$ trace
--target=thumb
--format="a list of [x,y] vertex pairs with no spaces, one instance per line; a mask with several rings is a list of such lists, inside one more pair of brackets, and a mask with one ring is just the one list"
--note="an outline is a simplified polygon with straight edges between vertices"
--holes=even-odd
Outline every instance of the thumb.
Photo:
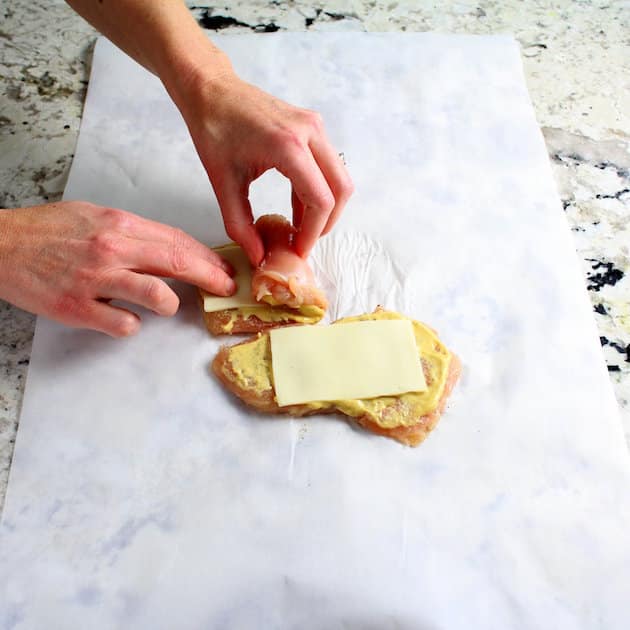
[[242,247],[246,253],[252,265],[256,267],[260,264],[264,256],[264,247],[261,238],[254,225],[252,210],[247,194],[247,188],[243,189],[232,182],[226,182],[220,190],[215,190],[221,211],[226,231],[229,237]]

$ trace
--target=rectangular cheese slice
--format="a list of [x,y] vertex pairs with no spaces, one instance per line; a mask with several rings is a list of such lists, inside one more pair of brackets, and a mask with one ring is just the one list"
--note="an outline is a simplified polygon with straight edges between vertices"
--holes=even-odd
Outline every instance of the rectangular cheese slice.
[[202,290],[203,300],[203,307],[205,312],[214,312],[222,310],[247,306],[261,306],[251,297],[251,266],[248,258],[240,246],[233,244],[218,247],[213,249],[232,265],[235,271],[235,275],[233,278],[237,286],[237,290],[234,295],[227,297],[215,296]]
[[281,328],[270,331],[273,376],[277,404],[281,406],[318,401],[330,401],[394,395],[412,391],[423,391],[427,388],[411,322],[407,320],[383,320],[379,321],[362,321],[326,326],[304,326]]

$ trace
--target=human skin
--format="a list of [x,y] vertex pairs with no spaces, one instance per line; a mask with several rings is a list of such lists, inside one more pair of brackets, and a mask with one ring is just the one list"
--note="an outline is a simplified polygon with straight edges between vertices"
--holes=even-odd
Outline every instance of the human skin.
[[235,289],[230,266],[213,251],[180,230],[119,210],[86,203],[69,201],[12,210],[0,210],[0,297],[26,310],[43,315],[70,326],[92,328],[118,338],[136,333],[141,323],[138,315],[124,308],[110,304],[108,300],[120,300],[142,306],[164,316],[171,316],[178,310],[179,298],[161,277],[177,278],[221,295],[230,295]]
[[[253,265],[260,264],[265,250],[254,224],[248,193],[251,182],[273,167],[291,180],[293,221],[297,229],[295,247],[299,256],[306,257],[319,237],[331,230],[354,189],[349,174],[327,137],[321,117],[316,112],[291,106],[237,77],[227,56],[208,39],[180,0],[71,0],[67,3],[129,55],[159,77],[182,114],[219,203],[227,234],[244,248]],[[132,214],[79,201],[0,211],[0,297],[32,312],[46,315],[67,325],[93,328],[114,336],[134,334],[140,326],[137,315],[108,303],[112,298],[147,307],[165,316],[176,312],[179,299],[159,275],[190,282],[218,295],[226,295],[234,291],[228,266],[208,248],[175,228],[147,221]]]

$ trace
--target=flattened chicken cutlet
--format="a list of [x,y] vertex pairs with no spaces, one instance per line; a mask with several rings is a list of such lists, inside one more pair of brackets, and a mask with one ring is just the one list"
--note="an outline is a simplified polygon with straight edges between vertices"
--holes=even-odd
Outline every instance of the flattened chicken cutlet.
[[[327,308],[327,301],[323,292],[318,288],[312,271],[307,261],[298,256],[293,246],[293,239],[296,229],[283,216],[271,214],[261,216],[255,224],[265,246],[265,256],[259,267],[252,272],[251,281],[251,289],[254,305],[240,306],[212,312],[203,311],[204,322],[208,330],[214,335],[258,333],[280,326],[300,324],[315,324],[321,320]],[[200,291],[202,302],[203,309],[203,295]]]
[[[222,347],[212,363],[213,371],[226,388],[251,407],[267,413],[282,413],[294,416],[304,416],[317,413],[342,413],[373,433],[389,437],[409,446],[418,446],[436,425],[461,372],[461,364],[458,358],[441,343],[433,330],[419,322],[411,319],[428,389],[423,392],[412,392],[396,396],[385,396],[367,400],[346,400],[330,402],[317,402],[279,407],[275,399],[271,363],[271,346],[268,333],[260,333],[256,339],[243,342],[230,347]],[[346,322],[379,319],[408,319],[397,313],[379,310],[373,313],[355,317],[344,318],[332,325]]]
[[211,312],[203,311],[203,298],[202,301],[202,309],[204,321],[207,328],[213,335],[238,334],[253,334],[281,326],[301,324],[315,324],[321,320],[325,311],[317,307],[303,307],[298,310],[264,305],[252,307],[240,307]]

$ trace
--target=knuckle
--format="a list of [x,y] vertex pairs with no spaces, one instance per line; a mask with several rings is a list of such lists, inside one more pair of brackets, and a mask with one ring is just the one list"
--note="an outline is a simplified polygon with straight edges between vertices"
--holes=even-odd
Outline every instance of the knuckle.
[[52,305],[51,314],[56,318],[70,325],[75,325],[80,323],[85,320],[89,312],[88,301],[69,294],[63,294],[56,299]]
[[297,150],[300,151],[304,150],[305,144],[299,133],[295,129],[288,127],[283,127],[276,131],[275,141],[286,150],[293,151]]
[[177,228],[174,232],[170,252],[169,267],[174,274],[179,275],[186,273],[190,267],[190,262],[189,253],[185,245],[185,235],[183,231]]
[[106,223],[109,228],[116,231],[125,232],[129,229],[131,221],[131,215],[121,210],[113,208],[105,208],[103,212],[103,217]]
[[308,110],[305,113],[305,118],[306,122],[310,129],[318,134],[324,131],[324,123],[322,115],[319,112]]
[[89,248],[90,252],[95,259],[101,261],[107,261],[113,258],[119,253],[120,241],[118,237],[112,232],[107,230],[98,232],[89,239]]
[[179,305],[178,299],[173,300],[173,294],[164,283],[156,278],[149,278],[146,282],[144,289],[146,304],[155,311],[161,314],[167,314],[171,315],[175,313]]
[[64,294],[55,299],[51,307],[52,314],[62,317],[73,315],[76,309],[76,303],[77,301],[75,297],[67,294]]
[[138,331],[139,325],[138,321],[132,314],[121,314],[121,316],[113,327],[110,334],[115,337],[119,337],[119,338],[132,336]]
[[314,200],[314,204],[315,209],[323,213],[328,214],[334,209],[335,203],[335,198],[330,190],[321,190],[317,195]]
[[170,255],[169,266],[172,273],[177,276],[185,274],[189,269],[188,257],[185,251],[180,247],[172,247]]
[[164,299],[164,294],[162,284],[154,278],[146,278],[144,285],[144,296],[148,304],[155,306],[159,305]]
[[88,292],[93,285],[98,284],[100,280],[94,270],[88,266],[83,266],[83,265],[73,269],[71,273],[72,282],[76,292]]

